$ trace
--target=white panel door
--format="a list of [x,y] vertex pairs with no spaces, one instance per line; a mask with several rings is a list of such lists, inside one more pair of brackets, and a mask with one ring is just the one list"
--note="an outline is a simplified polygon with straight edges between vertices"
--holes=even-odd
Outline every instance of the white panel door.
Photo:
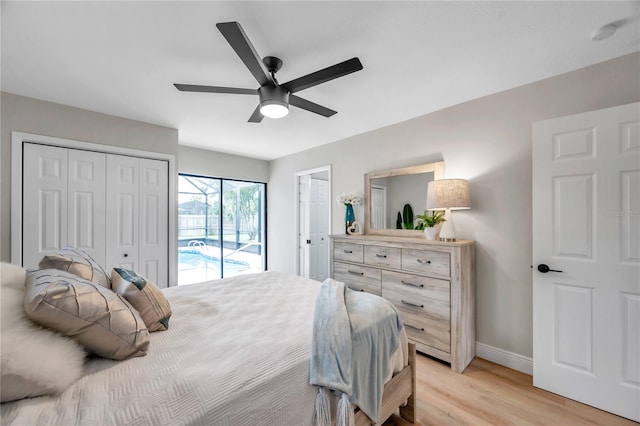
[[380,186],[372,185],[371,190],[371,228],[378,229],[391,228],[391,224],[387,224],[386,199],[386,187]]
[[67,235],[68,218],[67,178],[68,160],[66,148],[55,147],[26,143],[23,146],[23,223],[22,260],[24,268],[37,268],[40,261],[44,255],[56,253],[68,244]]
[[68,246],[79,248],[86,252],[101,265],[105,265],[106,255],[106,213],[105,209],[106,185],[106,154],[97,152],[69,149],[68,157]]
[[159,160],[139,159],[139,165],[140,180],[139,185],[139,252],[138,257],[140,274],[162,287],[168,287],[168,267],[167,263],[168,255],[168,162]]
[[318,280],[318,262],[319,248],[318,244],[319,240],[318,233],[318,206],[319,202],[318,195],[318,184],[319,180],[311,178],[310,183],[309,210],[309,273],[308,278],[315,280]]
[[329,210],[330,206],[329,193],[329,182],[325,180],[317,180],[317,200],[316,204],[317,208],[316,223],[317,254],[315,260],[317,264],[316,271],[317,276],[315,279],[321,282],[329,278],[329,225]]
[[299,176],[298,182],[299,200],[298,212],[299,218],[298,240],[299,260],[299,275],[303,277],[309,278],[310,274],[310,211],[311,189],[311,179],[310,175]]
[[533,128],[533,258],[534,385],[640,422],[640,110],[639,103],[536,123]]
[[139,236],[139,158],[108,154],[107,159],[107,217],[106,224],[107,234],[106,268],[120,267],[136,271],[140,271],[138,258]]
[[329,277],[328,244],[328,210],[329,206],[328,193],[328,181],[319,179],[311,178],[309,214],[309,238],[310,242],[309,247],[309,278],[322,282]]

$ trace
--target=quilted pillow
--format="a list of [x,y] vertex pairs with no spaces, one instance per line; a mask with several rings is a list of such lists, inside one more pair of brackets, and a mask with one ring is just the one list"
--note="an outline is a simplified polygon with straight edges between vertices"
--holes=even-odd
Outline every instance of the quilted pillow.
[[118,268],[113,268],[111,275],[112,290],[125,298],[140,314],[145,324],[150,332],[167,330],[171,313],[170,305],[161,290],[152,282],[138,275],[134,271]]
[[24,307],[26,271],[21,267],[3,262],[0,267],[0,309],[1,319],[0,341],[1,402],[62,392],[82,375],[85,356],[84,349],[73,340],[51,330],[45,329],[35,324],[25,316]]
[[35,322],[73,338],[90,352],[99,356],[118,360],[145,355],[150,342],[149,333],[140,315],[125,299],[106,288],[72,274],[63,271],[47,269],[27,273],[27,291],[24,303],[25,314]]
[[106,288],[110,288],[110,280],[108,275],[102,267],[87,253],[80,249],[68,247],[55,255],[47,255],[39,262],[39,269],[55,269],[68,272],[84,279],[97,283]]

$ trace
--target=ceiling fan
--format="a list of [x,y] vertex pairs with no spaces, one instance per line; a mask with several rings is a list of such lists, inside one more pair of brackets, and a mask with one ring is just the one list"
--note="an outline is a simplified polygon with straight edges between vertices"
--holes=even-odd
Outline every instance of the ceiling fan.
[[356,57],[295,79],[283,84],[278,83],[275,76],[276,72],[280,70],[283,64],[282,60],[276,57],[268,56],[261,59],[242,28],[238,22],[226,22],[215,24],[219,30],[261,86],[257,89],[251,89],[183,84],[173,84],[179,91],[255,95],[259,95],[259,103],[248,121],[255,123],[261,122],[264,116],[271,118],[279,118],[288,114],[288,109],[290,105],[327,117],[334,115],[335,111],[294,95],[297,92],[363,69],[360,60]]

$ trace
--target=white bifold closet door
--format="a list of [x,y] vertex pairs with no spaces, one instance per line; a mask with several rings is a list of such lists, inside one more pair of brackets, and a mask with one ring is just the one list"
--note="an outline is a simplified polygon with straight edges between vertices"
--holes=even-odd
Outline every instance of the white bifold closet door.
[[65,247],[70,246],[81,248],[104,265],[105,257],[105,186],[106,182],[105,165],[105,154],[36,144],[24,144],[23,187],[23,265],[28,268],[36,268],[43,256],[56,253]]
[[28,268],[36,268],[44,255],[56,253],[64,247],[71,246],[80,248],[88,253],[109,272],[112,267],[119,266],[134,270],[165,288],[168,282],[168,163],[163,161],[44,145],[25,143],[23,158],[23,227],[22,231],[23,265]]
[[111,175],[107,185],[107,246],[106,262],[111,267],[117,266],[133,270],[157,283],[167,283],[168,272],[167,268],[168,242],[168,163],[164,161],[138,158],[119,155],[107,155],[107,169]]

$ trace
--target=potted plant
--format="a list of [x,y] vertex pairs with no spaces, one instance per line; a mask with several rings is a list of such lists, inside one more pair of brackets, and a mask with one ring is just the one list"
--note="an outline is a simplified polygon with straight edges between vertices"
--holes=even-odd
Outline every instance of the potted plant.
[[398,229],[403,229],[412,230],[418,228],[414,228],[414,216],[413,211],[411,205],[407,203],[404,205],[402,215],[399,211],[397,214],[396,227]]
[[445,221],[445,212],[441,210],[439,211],[433,211],[429,215],[429,211],[425,210],[424,214],[416,216],[418,222],[415,229],[424,230],[426,240],[436,240],[440,228],[436,226]]

